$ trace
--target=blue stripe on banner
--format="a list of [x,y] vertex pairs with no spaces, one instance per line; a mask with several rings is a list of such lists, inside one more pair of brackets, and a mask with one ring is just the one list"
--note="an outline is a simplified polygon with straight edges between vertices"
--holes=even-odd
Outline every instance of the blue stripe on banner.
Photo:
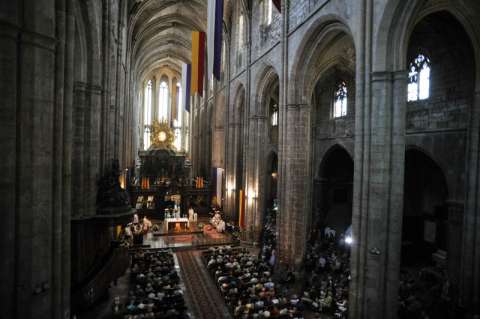
[[215,9],[215,32],[214,36],[215,36],[214,50],[213,73],[217,80],[220,80],[221,74],[221,57],[223,29],[223,16],[224,0],[216,0]]
[[191,64],[187,64],[187,76],[186,91],[186,95],[185,102],[186,100],[185,109],[188,112],[190,112],[190,108],[191,90]]

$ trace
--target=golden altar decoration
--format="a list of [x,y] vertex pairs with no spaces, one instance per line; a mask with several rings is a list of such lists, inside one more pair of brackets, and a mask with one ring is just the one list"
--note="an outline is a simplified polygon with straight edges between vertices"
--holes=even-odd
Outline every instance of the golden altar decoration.
[[151,147],[157,149],[165,149],[165,148],[169,149],[173,147],[174,139],[174,135],[173,131],[170,127],[167,122],[160,122],[156,120],[152,123],[150,133]]

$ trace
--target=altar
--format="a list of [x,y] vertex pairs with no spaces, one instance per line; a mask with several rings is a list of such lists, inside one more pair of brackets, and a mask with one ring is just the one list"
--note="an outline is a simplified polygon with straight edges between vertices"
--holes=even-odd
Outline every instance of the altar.
[[165,218],[164,223],[164,229],[165,233],[174,232],[183,232],[188,231],[190,227],[188,218]]

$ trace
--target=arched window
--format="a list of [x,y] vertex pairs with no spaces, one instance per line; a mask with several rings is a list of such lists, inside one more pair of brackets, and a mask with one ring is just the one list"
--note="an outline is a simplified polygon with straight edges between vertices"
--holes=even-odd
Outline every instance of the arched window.
[[213,95],[214,87],[214,80],[215,78],[213,74],[210,76],[209,87],[209,96],[212,96]]
[[183,114],[184,110],[182,107],[182,100],[181,85],[179,81],[176,85],[177,99],[177,118],[173,120],[174,128],[174,134],[175,136],[174,145],[179,152],[182,148],[182,128]]
[[244,47],[244,16],[243,12],[242,12],[239,17],[238,32],[238,48],[240,49]]
[[160,83],[159,98],[158,121],[162,122],[168,122],[168,101],[169,99],[168,86],[167,82],[163,81]]
[[152,104],[152,82],[153,81],[149,80],[146,85],[144,91],[144,148],[145,150],[149,148],[150,146],[150,132]]
[[221,62],[221,76],[222,82],[224,81],[225,67],[227,61],[226,60],[226,42],[224,41],[222,41],[222,45]]
[[263,25],[266,26],[270,25],[272,21],[272,0],[263,0],[261,4],[262,12],[262,16],[261,20]]
[[431,66],[429,58],[422,54],[418,54],[414,60],[410,63],[409,68],[408,98],[408,102],[412,101],[416,101],[428,99],[430,95],[430,76]]
[[347,103],[348,99],[347,92],[347,87],[345,82],[341,81],[335,88],[334,96],[333,113],[332,111],[333,117],[333,118],[337,118],[342,117],[347,115]]
[[272,109],[271,107],[271,112],[270,116],[271,126],[273,127],[277,127],[278,125],[278,108],[277,104],[273,104]]

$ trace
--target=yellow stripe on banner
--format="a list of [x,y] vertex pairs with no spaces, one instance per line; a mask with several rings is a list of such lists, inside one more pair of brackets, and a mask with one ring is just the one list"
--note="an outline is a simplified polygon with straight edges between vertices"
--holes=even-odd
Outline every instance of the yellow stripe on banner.
[[198,87],[199,83],[198,82],[199,60],[199,51],[200,33],[197,31],[193,31],[192,34],[192,60],[191,81],[191,93],[193,97],[197,92],[198,94]]

